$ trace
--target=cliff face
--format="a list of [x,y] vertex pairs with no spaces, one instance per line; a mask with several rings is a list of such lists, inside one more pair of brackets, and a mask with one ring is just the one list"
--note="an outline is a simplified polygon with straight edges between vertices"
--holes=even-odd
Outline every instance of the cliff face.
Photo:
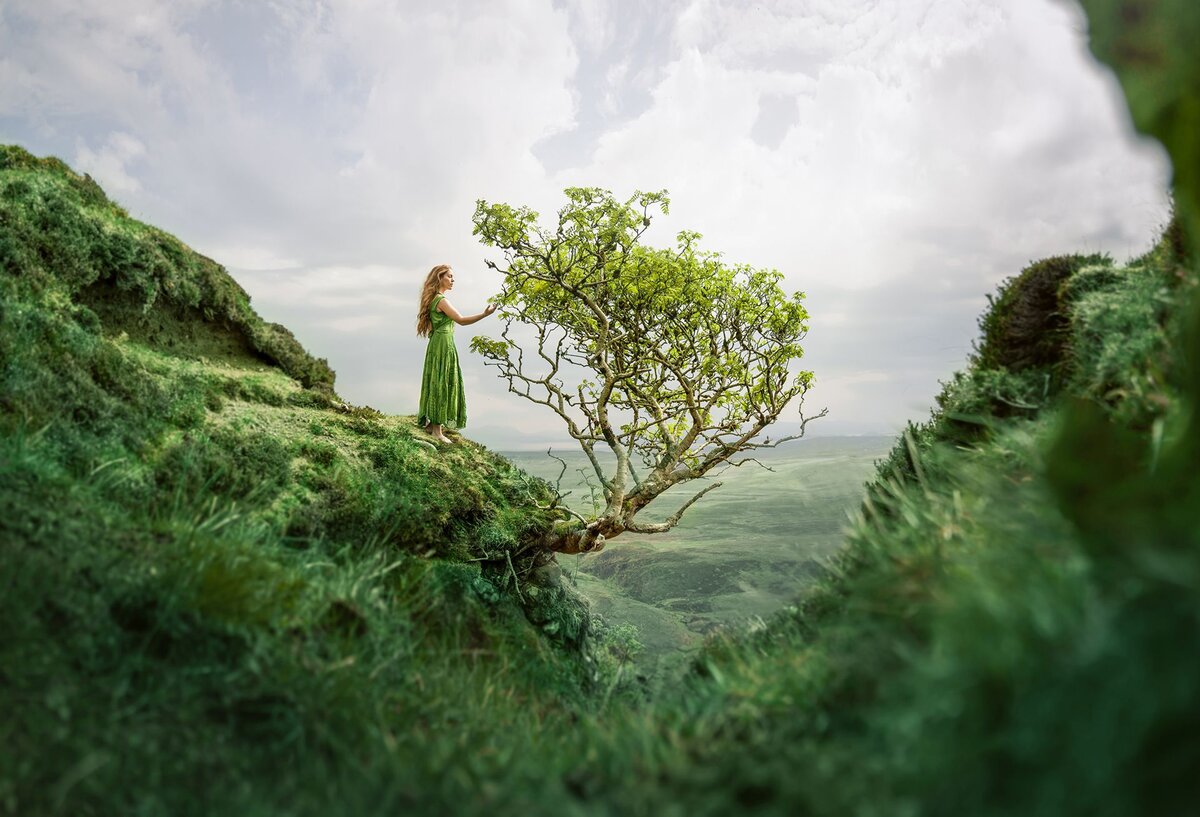
[[334,375],[325,362],[308,354],[285,327],[265,322],[251,309],[249,298],[223,268],[161,231],[131,219],[87,177],[79,177],[56,159],[36,159],[17,147],[0,147],[0,345],[4,363],[0,378],[0,422],[7,438],[36,439],[66,476],[86,481],[98,467],[123,488],[112,497],[134,512],[145,513],[170,496],[177,504],[232,504],[289,542],[326,541],[412,555],[434,555],[453,561],[504,561],[504,552],[546,523],[527,507],[529,495],[544,497],[546,487],[471,443],[437,455],[415,432],[411,418],[387,417],[367,407],[347,406],[333,391]]
[[37,299],[52,292],[74,304],[76,316],[87,322],[96,317],[110,334],[121,333],[159,351],[211,356],[233,360],[258,360],[272,364],[306,387],[331,392],[335,377],[325,361],[310,357],[285,327],[265,322],[251,309],[249,296],[217,263],[196,253],[170,235],[128,217],[124,210],[110,201],[89,176],[79,176],[55,158],[38,159],[17,146],[0,146],[0,172],[4,173],[3,231],[0,235],[0,268],[6,273],[5,292],[11,298]]
[[[204,767],[226,781],[289,773],[320,777],[328,754],[368,743],[394,758],[398,734],[407,736],[405,782],[453,750],[454,735],[417,735],[445,719],[547,718],[597,683],[604,656],[587,653],[588,611],[526,545],[549,526],[529,500],[547,498],[547,486],[469,441],[439,452],[422,439],[412,420],[346,404],[333,392],[334,373],[282,327],[262,321],[227,271],[161,231],[132,219],[96,186],[55,159],[39,159],[16,147],[0,147],[0,690],[6,722],[0,789],[0,813],[76,812],[80,803],[146,803],[132,782],[133,769],[152,769],[165,800],[181,808],[197,792],[191,779]],[[73,767],[91,770],[77,782],[60,785]],[[520,704],[536,693],[548,692],[547,705]]]

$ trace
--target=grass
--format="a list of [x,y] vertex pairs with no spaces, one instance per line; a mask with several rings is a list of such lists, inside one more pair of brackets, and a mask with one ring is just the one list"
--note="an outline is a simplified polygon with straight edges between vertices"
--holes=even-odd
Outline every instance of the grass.
[[[263,527],[228,509],[199,509],[161,519],[132,520],[101,538],[88,530],[90,548],[72,548],[77,531],[58,548],[41,536],[37,549],[6,549],[4,603],[7,718],[6,757],[21,764],[6,771],[4,801],[12,813],[155,811],[184,814],[196,805],[280,813],[329,813],[366,763],[377,795],[438,801],[426,785],[437,766],[501,728],[527,733],[562,715],[562,700],[587,684],[546,640],[528,628],[516,604],[478,589],[486,579],[470,568],[379,551],[367,556],[350,547],[288,548]],[[531,693],[548,685],[558,693],[540,702]],[[26,496],[49,506],[49,497]]]
[[[1186,319],[1196,277],[1140,261],[1124,267],[1078,268],[1086,293],[1073,298],[1062,355],[1032,366],[1021,354],[1018,369],[988,367],[983,355],[948,383],[929,422],[912,426],[882,467],[830,581],[754,637],[724,639],[709,648],[685,697],[710,731],[696,771],[685,770],[677,784],[717,814],[746,808],[820,814],[1149,814],[1183,808],[1200,794],[1188,769],[1200,748],[1186,726],[1200,709],[1200,660],[1172,645],[1196,642],[1200,585],[1192,467],[1197,435],[1190,417],[1197,398]],[[1034,386],[1054,382],[1051,367],[1063,372],[1061,396]],[[713,766],[723,769],[719,786],[703,787]],[[730,781],[757,780],[754,790],[740,794]]]
[[944,389],[929,420],[911,426],[880,465],[847,540],[803,596],[760,628],[714,637],[685,671],[652,688],[630,670],[642,642],[628,626],[594,620],[535,547],[549,522],[531,503],[547,486],[477,445],[433,452],[408,419],[342,403],[327,367],[258,317],[225,271],[160,232],[131,220],[87,178],[13,147],[0,150],[0,678],[0,814],[379,814],[383,813],[957,815],[1110,815],[1178,813],[1199,802],[1200,720],[1200,576],[1196,323],[1196,264],[1175,226],[1151,252],[1124,265],[1098,258],[1050,262],[1008,281],[981,321],[983,344]]
[[[242,291],[223,270],[159,231],[133,221],[91,182],[58,163],[6,147],[0,150],[0,437],[0,693],[6,713],[0,762],[0,814],[184,813],[231,809],[244,813],[326,813],[369,792],[373,803],[457,803],[464,780],[495,778],[519,747],[497,740],[508,732],[529,736],[589,709],[589,690],[610,688],[618,668],[601,638],[585,639],[591,623],[584,606],[557,584],[539,588],[533,572],[540,553],[529,545],[549,523],[529,502],[547,497],[545,485],[473,443],[437,452],[408,418],[342,403],[327,368],[253,313]],[[469,748],[473,758],[448,775],[447,763]]]

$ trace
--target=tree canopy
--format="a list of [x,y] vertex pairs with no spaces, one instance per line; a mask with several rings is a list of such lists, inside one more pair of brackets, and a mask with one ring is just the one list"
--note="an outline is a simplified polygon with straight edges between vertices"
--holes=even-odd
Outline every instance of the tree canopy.
[[508,382],[509,390],[555,413],[586,454],[604,495],[605,509],[592,519],[563,509],[574,520],[561,526],[551,547],[564,552],[592,551],[620,532],[654,533],[671,529],[691,503],[720,484],[711,482],[660,523],[638,522],[635,515],[673,485],[709,476],[716,469],[747,462],[753,451],[801,436],[809,419],[802,415],[799,433],[773,440],[760,436],[793,400],[801,405],[814,377],[810,371],[794,371],[808,327],[803,293],[785,294],[779,271],[725,263],[720,253],[700,250],[698,232],[680,232],[674,249],[655,249],[639,243],[654,214],[669,210],[666,192],[638,192],[623,202],[599,188],[569,188],[555,227],[545,229],[531,209],[477,201],[473,230],[485,244],[502,250],[505,264],[488,263],[505,275],[498,301],[503,329],[499,339],[475,337],[471,347]]

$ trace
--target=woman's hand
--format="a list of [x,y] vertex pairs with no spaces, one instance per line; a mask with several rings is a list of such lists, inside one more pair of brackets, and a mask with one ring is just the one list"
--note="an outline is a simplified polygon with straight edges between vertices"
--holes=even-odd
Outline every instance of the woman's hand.
[[484,317],[488,316],[494,313],[497,309],[497,305],[493,303],[487,305],[483,313]]

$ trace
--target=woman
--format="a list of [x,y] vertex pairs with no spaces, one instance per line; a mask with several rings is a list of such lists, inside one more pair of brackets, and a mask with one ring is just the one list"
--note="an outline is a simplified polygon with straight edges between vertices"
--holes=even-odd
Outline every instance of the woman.
[[454,442],[444,435],[443,426],[462,429],[466,424],[466,405],[462,377],[453,336],[453,324],[470,325],[492,314],[497,306],[489,304],[480,314],[465,317],[456,311],[444,295],[454,287],[454,276],[451,267],[443,264],[434,267],[427,276],[422,290],[417,320],[417,335],[429,337],[424,365],[419,406],[418,423],[436,439],[444,443]]

